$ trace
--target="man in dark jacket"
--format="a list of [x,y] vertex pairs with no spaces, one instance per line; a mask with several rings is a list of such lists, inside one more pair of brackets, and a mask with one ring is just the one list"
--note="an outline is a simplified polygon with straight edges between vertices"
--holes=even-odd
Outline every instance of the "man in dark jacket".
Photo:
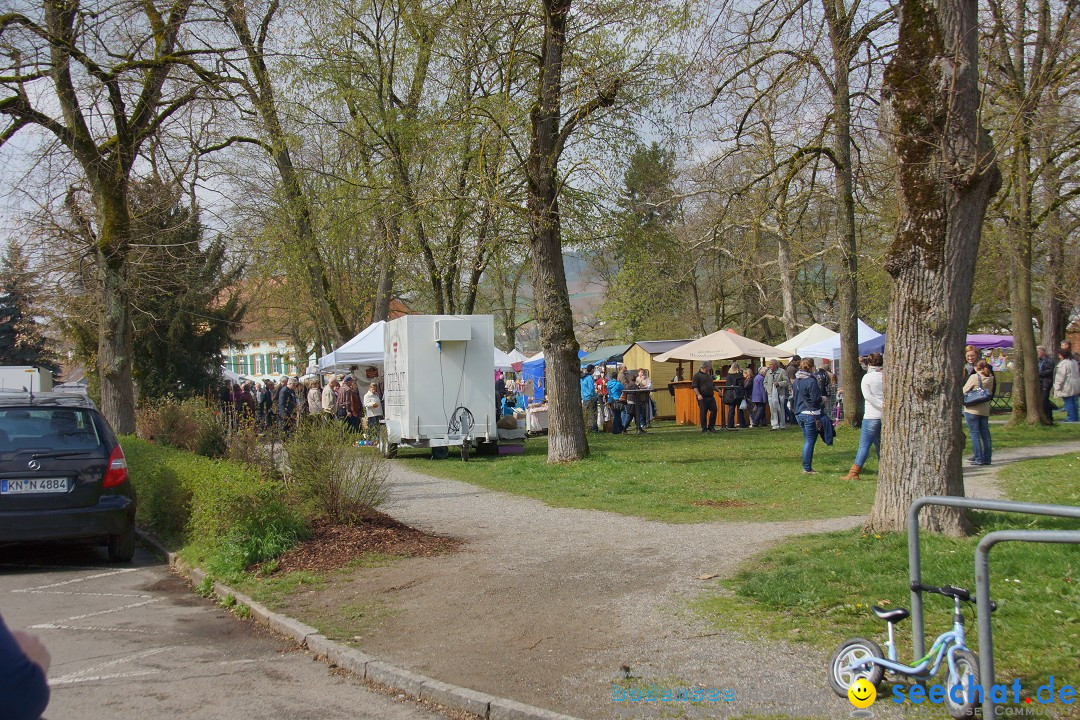
[[695,395],[698,401],[701,428],[701,432],[715,432],[716,415],[717,409],[715,395],[715,383],[711,363],[707,362],[702,364],[693,377],[692,382]]
[[290,378],[284,386],[279,391],[278,396],[277,409],[283,432],[287,434],[294,428],[297,416],[297,397],[295,391],[297,384],[295,379]]
[[[789,387],[793,387],[794,381],[797,373],[800,367],[801,359],[800,355],[794,355],[788,365],[786,366],[785,371],[788,377]],[[787,422],[790,424],[795,424],[796,420],[793,402],[793,397],[789,395],[787,409],[786,407]]]
[[1048,354],[1043,346],[1037,346],[1038,360],[1038,371],[1042,404],[1045,414],[1048,419],[1052,418],[1053,406],[1050,399],[1050,394],[1053,384],[1055,368],[1055,363],[1053,358]]

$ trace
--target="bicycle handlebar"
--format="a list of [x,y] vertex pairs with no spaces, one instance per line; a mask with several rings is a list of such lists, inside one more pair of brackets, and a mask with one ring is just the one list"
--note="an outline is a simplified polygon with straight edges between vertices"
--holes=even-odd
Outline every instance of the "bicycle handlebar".
[[[969,603],[972,599],[971,592],[964,588],[955,586],[944,586],[942,587],[911,583],[911,590],[917,592],[929,592],[961,600]],[[991,612],[997,611],[997,603],[991,600],[990,605]]]

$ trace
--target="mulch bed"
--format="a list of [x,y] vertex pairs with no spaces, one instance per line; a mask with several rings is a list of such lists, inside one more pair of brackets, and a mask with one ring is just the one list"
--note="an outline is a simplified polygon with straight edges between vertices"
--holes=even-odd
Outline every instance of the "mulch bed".
[[310,537],[278,558],[278,566],[274,573],[285,573],[299,570],[322,571],[342,568],[356,557],[371,553],[412,557],[427,557],[453,552],[463,544],[461,539],[433,535],[408,526],[382,513],[373,512],[358,525],[337,525],[321,520],[314,523]]

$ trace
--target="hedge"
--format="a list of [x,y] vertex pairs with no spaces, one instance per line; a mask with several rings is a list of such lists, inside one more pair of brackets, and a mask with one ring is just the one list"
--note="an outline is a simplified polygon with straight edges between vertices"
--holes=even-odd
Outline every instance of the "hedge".
[[255,469],[224,460],[213,460],[184,450],[158,445],[134,436],[124,436],[121,441],[137,496],[137,524],[158,536],[168,549],[178,551],[186,559],[204,566],[211,573],[224,578],[242,572],[250,565],[272,559],[300,541],[308,532],[308,521],[289,501],[285,487],[280,481],[264,479]]

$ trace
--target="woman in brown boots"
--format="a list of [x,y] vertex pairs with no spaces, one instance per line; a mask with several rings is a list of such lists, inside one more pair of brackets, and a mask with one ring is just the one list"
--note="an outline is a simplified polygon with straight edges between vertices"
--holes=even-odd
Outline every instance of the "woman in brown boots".
[[883,358],[880,353],[871,353],[867,359],[867,372],[860,383],[865,403],[865,409],[861,427],[860,442],[854,463],[848,473],[843,479],[857,480],[862,467],[868,457],[871,446],[875,446],[880,457],[881,420],[883,400],[883,389],[882,374]]

